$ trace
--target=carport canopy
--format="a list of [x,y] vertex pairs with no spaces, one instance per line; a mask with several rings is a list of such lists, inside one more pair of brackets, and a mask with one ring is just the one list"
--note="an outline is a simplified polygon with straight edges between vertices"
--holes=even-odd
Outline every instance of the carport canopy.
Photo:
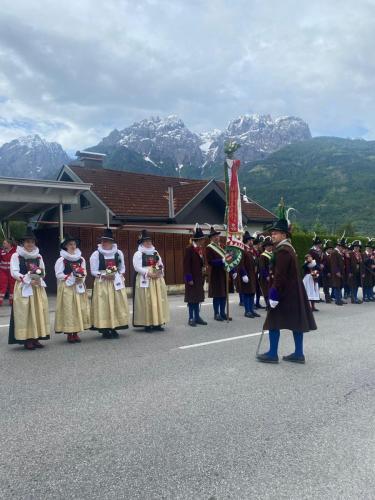
[[33,217],[45,211],[58,206],[60,207],[60,233],[62,233],[63,215],[63,205],[68,204],[77,204],[79,201],[79,195],[84,192],[90,191],[91,184],[78,182],[39,180],[16,178],[0,177],[0,222],[15,221],[28,221]]

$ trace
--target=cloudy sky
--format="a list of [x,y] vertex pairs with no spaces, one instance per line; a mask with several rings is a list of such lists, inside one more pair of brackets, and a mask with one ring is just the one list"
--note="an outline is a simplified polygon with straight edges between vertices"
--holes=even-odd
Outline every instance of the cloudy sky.
[[197,132],[226,126],[229,120],[246,113],[269,113],[274,116],[295,115],[307,120],[314,135],[331,135],[375,139],[375,0],[105,0],[67,0],[59,1],[2,0],[0,15],[0,144],[27,133],[37,133],[72,150],[92,145],[114,128],[121,128],[148,116],[178,114],[188,127]]

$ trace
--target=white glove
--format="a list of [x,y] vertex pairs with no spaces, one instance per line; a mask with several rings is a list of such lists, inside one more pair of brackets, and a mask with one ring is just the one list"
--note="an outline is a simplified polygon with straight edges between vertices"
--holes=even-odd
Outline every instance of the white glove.
[[236,272],[232,274],[232,277],[234,281],[237,277],[237,273]]
[[275,301],[270,299],[269,302],[271,308],[273,308],[271,309],[276,308],[277,304],[278,306],[279,301]]
[[248,283],[249,281],[249,279],[247,275],[245,275],[242,277],[242,281],[245,283]]

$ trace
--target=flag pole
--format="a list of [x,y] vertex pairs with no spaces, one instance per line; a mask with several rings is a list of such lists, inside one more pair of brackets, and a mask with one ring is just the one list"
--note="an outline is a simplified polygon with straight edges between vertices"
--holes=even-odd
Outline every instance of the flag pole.
[[[224,222],[226,226],[226,242],[228,241],[229,231],[229,177],[228,164],[227,160],[232,159],[235,152],[240,146],[238,143],[234,142],[225,143],[224,150],[226,156],[224,162],[224,170],[225,192],[225,198],[226,204]],[[226,269],[226,289],[227,323],[231,320],[230,316],[229,293],[229,274],[230,270]]]

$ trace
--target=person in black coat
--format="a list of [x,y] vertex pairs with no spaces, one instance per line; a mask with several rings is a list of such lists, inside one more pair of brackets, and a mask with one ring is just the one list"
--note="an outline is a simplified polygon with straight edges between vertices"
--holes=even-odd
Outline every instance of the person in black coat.
[[200,303],[204,301],[205,297],[204,291],[205,269],[205,259],[204,244],[206,236],[203,233],[201,228],[197,225],[191,239],[191,243],[185,250],[183,266],[184,271],[185,291],[185,296],[184,300],[188,303],[189,317],[188,324],[193,327],[200,325],[208,325],[200,316]]
[[224,266],[225,254],[225,250],[220,244],[220,232],[211,227],[210,232],[208,236],[210,241],[206,248],[206,259],[208,270],[208,281],[209,285],[208,292],[208,296],[213,299],[214,319],[218,321],[222,321],[227,319],[226,310],[226,298],[227,274]]

